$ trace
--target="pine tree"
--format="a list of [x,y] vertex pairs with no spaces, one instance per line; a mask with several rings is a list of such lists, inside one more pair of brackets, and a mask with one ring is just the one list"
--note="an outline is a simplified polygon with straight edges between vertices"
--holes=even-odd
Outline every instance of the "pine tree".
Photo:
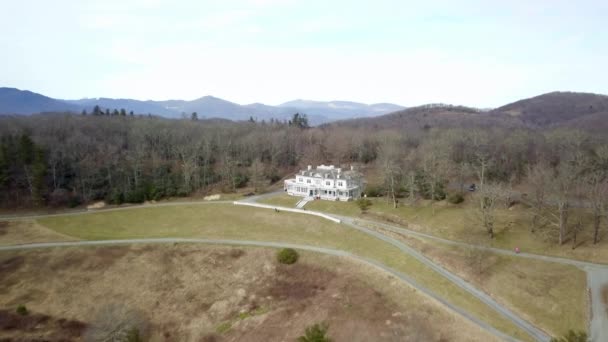
[[98,115],[102,115],[102,112],[99,106],[97,105],[95,105],[93,111],[93,115],[98,116]]
[[197,112],[193,112],[191,115],[191,120],[196,121],[198,120],[198,117]]
[[123,108],[121,108],[120,111],[120,115],[122,116],[126,116],[126,110]]

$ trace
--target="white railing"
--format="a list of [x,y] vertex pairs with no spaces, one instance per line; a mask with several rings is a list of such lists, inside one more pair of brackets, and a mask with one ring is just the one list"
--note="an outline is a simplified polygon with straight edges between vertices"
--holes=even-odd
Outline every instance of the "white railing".
[[340,223],[341,220],[325,214],[318,212],[299,209],[268,205],[256,203],[236,201],[232,203],[235,205],[240,205],[249,206],[267,209],[271,209],[289,212],[293,212],[321,217],[336,223]]

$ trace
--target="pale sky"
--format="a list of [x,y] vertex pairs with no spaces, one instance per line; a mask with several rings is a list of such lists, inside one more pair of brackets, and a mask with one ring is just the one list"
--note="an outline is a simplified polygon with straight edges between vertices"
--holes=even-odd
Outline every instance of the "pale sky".
[[0,85],[30,90],[57,98],[105,97],[145,99],[194,99],[208,94],[242,104],[258,102],[274,105],[297,98],[320,100],[349,100],[369,103],[391,102],[407,106],[436,102],[492,107],[557,89],[608,94],[608,0],[417,1],[297,0],[176,1],[162,0],[0,0]]

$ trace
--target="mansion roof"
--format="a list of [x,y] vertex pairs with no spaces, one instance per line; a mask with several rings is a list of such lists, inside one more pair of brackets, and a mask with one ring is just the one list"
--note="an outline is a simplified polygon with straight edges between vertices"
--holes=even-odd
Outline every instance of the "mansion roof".
[[361,174],[354,170],[352,166],[350,170],[343,172],[341,168],[337,168],[332,165],[327,166],[323,165],[318,166],[314,169],[309,165],[307,170],[302,170],[297,174],[300,175],[310,177],[328,179],[357,179],[361,178]]

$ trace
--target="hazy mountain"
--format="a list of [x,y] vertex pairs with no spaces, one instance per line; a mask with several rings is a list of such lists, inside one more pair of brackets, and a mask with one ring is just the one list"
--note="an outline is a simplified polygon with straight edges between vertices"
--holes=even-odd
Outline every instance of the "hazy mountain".
[[588,93],[560,92],[553,92],[522,100],[491,110],[483,110],[461,106],[455,106],[439,104],[414,107],[375,117],[345,120],[331,124],[350,126],[371,126],[381,129],[389,128],[416,129],[426,130],[436,127],[491,127],[495,126],[508,127],[523,127],[532,128],[559,127],[580,128],[588,131],[603,132],[608,131],[608,96]]
[[177,113],[174,111],[166,109],[165,107],[154,101],[143,101],[128,99],[97,98],[85,98],[87,99],[73,100],[66,100],[65,102],[80,106],[80,110],[85,109],[90,113],[96,105],[103,109],[124,109],[139,114],[152,114],[170,117],[177,117]]
[[404,109],[404,107],[398,105],[387,103],[381,103],[368,105],[361,103],[346,101],[331,101],[327,102],[306,100],[299,99],[281,104],[279,107],[284,107],[295,108],[310,115],[316,115],[328,117],[334,120],[353,118],[376,116]]
[[493,114],[502,114],[511,116],[517,118],[527,125],[532,126],[548,126],[567,123],[573,120],[581,120],[589,116],[596,118],[603,117],[608,113],[608,96],[589,93],[563,92],[553,92],[530,98],[517,101],[498,108],[492,111]]
[[24,91],[14,88],[8,88],[0,87],[0,114],[21,114],[19,115],[44,112],[67,111],[77,112],[80,110],[79,106],[70,104],[63,101],[51,98],[35,93],[28,91]]
[[96,105],[104,110],[124,109],[128,112],[132,111],[137,114],[152,114],[171,118],[188,117],[195,111],[202,118],[218,118],[234,120],[247,120],[251,117],[259,121],[273,119],[288,120],[297,112],[308,115],[310,125],[316,125],[337,120],[355,117],[375,116],[403,108],[392,104],[379,104],[369,105],[353,102],[340,101],[322,102],[295,100],[278,106],[273,106],[257,103],[242,105],[211,96],[206,96],[190,101],[183,100],[147,101],[128,99],[96,98],[88,98],[77,100],[61,100],[49,98],[39,94],[11,88],[0,88],[0,114],[30,114],[42,112],[59,112],[64,111],[79,112],[83,109],[90,113]]

